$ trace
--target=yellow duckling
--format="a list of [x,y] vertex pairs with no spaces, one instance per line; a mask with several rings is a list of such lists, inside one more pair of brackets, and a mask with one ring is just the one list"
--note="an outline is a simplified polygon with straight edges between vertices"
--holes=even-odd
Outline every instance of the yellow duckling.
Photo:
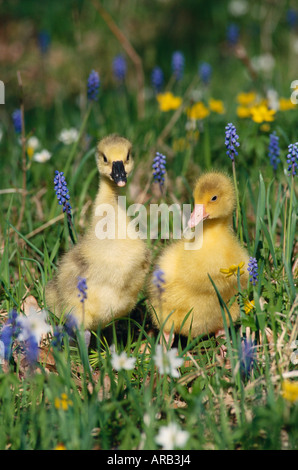
[[[144,240],[129,238],[127,229],[129,222],[125,208],[118,204],[118,188],[125,186],[127,179],[133,168],[133,161],[131,151],[132,145],[127,139],[113,134],[106,137],[98,143],[96,161],[101,178],[98,192],[93,208],[93,212],[90,225],[82,239],[68,252],[63,256],[56,277],[46,286],[46,304],[58,316],[70,313],[78,320],[79,324],[83,321],[85,329],[90,330],[97,328],[99,324],[103,327],[113,319],[118,318],[130,313],[137,301],[139,291],[142,289],[149,263],[148,251]],[[86,279],[87,288],[86,292],[87,297],[84,303],[84,314],[77,287],[79,277]],[[105,230],[110,232],[105,234]]]
[[[233,183],[229,177],[220,172],[208,172],[200,177],[196,184],[194,191],[195,208],[192,213],[188,224],[190,228],[203,224],[201,234],[197,239],[189,240],[182,239],[166,248],[157,263],[158,268],[163,274],[164,283],[161,283],[160,289],[156,289],[156,280],[153,273],[150,283],[150,300],[153,307],[152,318],[155,325],[160,328],[163,326],[163,332],[167,342],[172,328],[174,333],[195,337],[202,334],[218,333],[224,326],[221,310],[217,294],[207,274],[209,274],[226,304],[238,291],[237,277],[238,267],[240,271],[240,281],[242,289],[247,287],[248,275],[247,268],[249,257],[245,249],[241,247],[232,229],[232,216],[236,201]],[[229,310],[234,322],[239,315],[239,307],[235,299]],[[226,314],[228,325],[229,320]]]

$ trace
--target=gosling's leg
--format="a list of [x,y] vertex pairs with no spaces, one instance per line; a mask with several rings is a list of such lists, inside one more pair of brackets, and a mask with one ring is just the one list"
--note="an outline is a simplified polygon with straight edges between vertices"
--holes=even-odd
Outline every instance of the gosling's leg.
[[165,332],[163,331],[161,336],[160,338],[160,342],[164,347],[165,350],[167,350],[171,348],[173,344],[175,338],[175,334],[172,332]]

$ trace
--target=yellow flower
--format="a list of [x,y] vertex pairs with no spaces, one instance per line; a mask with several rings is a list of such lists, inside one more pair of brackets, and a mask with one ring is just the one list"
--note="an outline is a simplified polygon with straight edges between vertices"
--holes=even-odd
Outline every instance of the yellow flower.
[[182,103],[182,98],[177,96],[175,96],[170,92],[164,92],[166,93],[158,94],[157,96],[157,100],[159,104],[159,107],[161,111],[166,112],[172,110],[174,110],[180,107]]
[[244,270],[242,269],[245,263],[243,262],[242,262],[237,265],[234,264],[232,265],[228,268],[220,268],[220,272],[226,275],[226,277],[229,277],[233,275],[237,276],[238,268],[239,266],[240,274],[241,276],[244,272]]
[[245,107],[251,105],[256,102],[257,95],[255,92],[251,91],[251,92],[237,94],[237,101],[240,105]]
[[282,395],[287,401],[294,402],[298,400],[298,383],[293,382],[289,380],[285,380],[282,384]]
[[185,137],[181,137],[176,139],[173,141],[173,150],[177,152],[182,151],[183,151],[189,148],[190,146],[189,142],[187,141]]
[[244,310],[245,314],[248,314],[255,306],[255,301],[253,300],[249,301],[251,300],[247,299],[244,304]]
[[182,137],[174,139],[173,142],[172,147],[175,152],[184,151],[188,149],[198,141],[199,137],[199,133],[198,129],[193,131],[189,131],[186,133],[186,137]]
[[269,124],[267,123],[265,123],[260,126],[260,130],[264,132],[269,132],[270,130],[271,129]]
[[27,141],[26,149],[28,157],[31,160],[36,150],[39,146],[40,144],[38,138],[35,136],[31,136]]
[[261,105],[255,106],[251,108],[251,116],[253,121],[257,123],[270,122],[274,120],[275,115],[276,111],[272,109],[271,111],[266,105],[262,104]]
[[191,130],[186,133],[186,135],[187,139],[191,142],[197,142],[199,139],[200,134],[198,130]]
[[279,100],[279,110],[282,111],[286,111],[291,109],[295,109],[296,105],[293,103],[292,103],[291,99],[287,99],[282,97]]
[[203,102],[198,102],[191,106],[192,107],[187,108],[187,113],[188,119],[196,120],[200,119],[204,119],[206,117],[210,114],[210,112]]
[[60,443],[59,444],[58,443],[54,449],[55,450],[66,450],[66,448],[64,444]]
[[249,107],[243,106],[238,106],[237,109],[237,116],[240,118],[247,118],[251,116],[251,111]]
[[225,113],[225,109],[223,101],[219,100],[216,100],[212,98],[209,101],[209,106],[210,110],[219,114],[223,114]]
[[70,399],[69,401],[67,394],[63,393],[62,393],[60,398],[56,397],[55,400],[55,406],[57,409],[61,409],[65,411],[69,408],[68,407],[73,405],[73,403]]

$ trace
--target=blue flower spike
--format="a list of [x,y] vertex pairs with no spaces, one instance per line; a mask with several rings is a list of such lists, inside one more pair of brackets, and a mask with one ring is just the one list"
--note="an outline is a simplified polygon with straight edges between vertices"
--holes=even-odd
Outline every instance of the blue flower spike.
[[164,176],[166,172],[166,156],[156,151],[156,155],[153,161],[153,165],[152,165],[154,181],[158,182],[162,191],[164,183],[165,180]]
[[97,101],[98,99],[99,90],[100,82],[99,73],[94,70],[92,70],[88,78],[87,85],[87,96],[89,101]]
[[239,137],[236,132],[236,127],[231,123],[229,123],[225,128],[225,143],[227,150],[227,154],[233,162],[235,161],[235,157],[239,155],[236,149],[241,145],[238,141]]
[[253,286],[255,286],[257,282],[258,278],[258,264],[256,258],[252,257],[249,258],[248,268],[249,269],[247,269],[249,273],[250,279],[249,279]]

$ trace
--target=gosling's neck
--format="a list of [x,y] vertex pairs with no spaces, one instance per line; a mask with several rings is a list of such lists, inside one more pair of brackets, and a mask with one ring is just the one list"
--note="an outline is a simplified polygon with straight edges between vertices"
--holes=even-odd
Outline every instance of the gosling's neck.
[[[119,217],[126,216],[126,212],[120,207],[118,203],[119,189],[115,183],[106,177],[102,176],[100,181],[99,186],[98,192],[93,206],[93,213],[91,221],[90,228],[91,233],[93,233],[95,229],[96,225],[100,220],[103,216],[111,224],[115,224],[115,227],[117,227]],[[113,208],[109,211],[109,207]]]
[[95,202],[95,206],[99,205],[100,204],[113,204],[117,203],[118,192],[118,188],[116,184],[108,178],[104,176],[103,175],[100,179],[99,187]]

